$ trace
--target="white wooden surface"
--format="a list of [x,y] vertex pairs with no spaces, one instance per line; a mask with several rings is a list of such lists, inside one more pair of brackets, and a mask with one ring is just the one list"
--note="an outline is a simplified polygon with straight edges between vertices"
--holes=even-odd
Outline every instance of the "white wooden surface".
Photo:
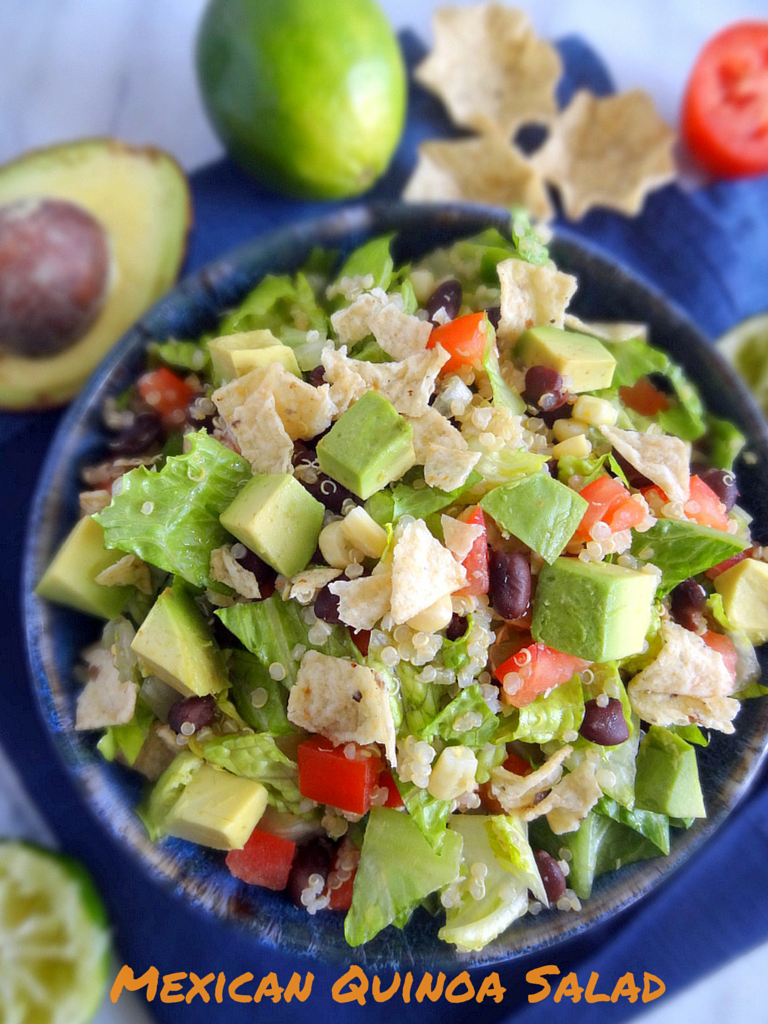
[[[0,0],[0,38],[4,42],[0,73],[0,163],[32,147],[84,136],[112,135],[133,142],[154,143],[172,152],[189,171],[220,156],[221,148],[207,124],[196,88],[192,59],[195,31],[205,0]],[[643,86],[651,92],[664,116],[675,125],[683,85],[694,57],[709,36],[725,24],[743,18],[768,18],[768,0],[568,0],[522,0],[541,35],[552,39],[571,32],[581,33],[602,55],[619,87]],[[739,1024],[766,1019],[768,944],[716,973],[676,998],[663,998],[640,1017],[647,1024],[678,1024],[681,1020],[705,1024]],[[16,834],[44,841],[52,838],[19,787],[15,774],[0,750],[0,834]],[[380,0],[396,28],[410,27],[429,40],[431,12],[438,0]],[[143,1024],[149,1019],[139,1001],[123,996],[116,1007],[106,1003],[95,1024]]]

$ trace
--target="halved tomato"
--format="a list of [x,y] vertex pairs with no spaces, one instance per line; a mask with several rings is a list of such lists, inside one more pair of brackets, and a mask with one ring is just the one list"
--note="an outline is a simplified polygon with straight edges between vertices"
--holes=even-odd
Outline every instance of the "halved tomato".
[[709,41],[697,59],[688,82],[683,102],[681,119],[682,134],[692,153],[706,169],[716,175],[729,178],[758,175],[768,172],[768,21],[744,21],[727,27]]

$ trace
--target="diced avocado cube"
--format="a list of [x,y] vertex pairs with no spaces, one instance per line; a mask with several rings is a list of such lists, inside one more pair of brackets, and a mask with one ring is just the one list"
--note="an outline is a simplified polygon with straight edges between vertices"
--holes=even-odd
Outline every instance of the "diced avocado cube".
[[649,626],[657,579],[656,575],[602,562],[583,562],[576,558],[561,557],[551,565],[545,565],[540,572],[534,601],[531,631],[535,640],[564,653],[590,661],[601,662],[617,660],[642,651]]
[[220,850],[242,849],[266,808],[268,794],[264,786],[257,781],[237,776],[204,763],[198,769],[170,809],[163,824],[164,831],[169,835]]
[[274,362],[279,362],[288,370],[299,376],[300,372],[294,351],[279,341],[270,330],[264,329],[221,336],[209,341],[208,346],[216,379],[222,382],[227,382],[243,375],[260,366],[264,366]]
[[94,581],[97,576],[125,556],[125,552],[105,549],[103,529],[91,516],[82,517],[66,538],[35,589],[38,596],[92,615],[108,619],[113,618],[120,614],[134,591],[132,586],[102,586]]
[[664,814],[674,818],[694,818],[706,816],[699,778],[695,748],[679,736],[664,728],[653,725],[642,740],[637,755],[637,768],[635,786],[635,808]]
[[616,365],[614,357],[600,341],[588,335],[549,326],[539,326],[527,329],[517,341],[516,353],[527,366],[543,365],[555,369],[563,376],[569,376],[573,382],[567,386],[569,391],[577,393],[607,388],[611,385]]
[[133,639],[131,646],[143,666],[185,696],[202,696],[219,692],[229,686],[221,653],[213,638],[203,615],[189,590],[178,583],[161,593]]
[[743,631],[749,640],[756,645],[764,643],[768,638],[768,564],[752,558],[745,558],[716,577],[714,584],[716,590],[722,597],[724,611],[730,623],[735,630]]
[[314,554],[323,522],[324,506],[318,501],[290,474],[257,474],[247,483],[220,517],[221,524],[234,536],[282,575],[290,576],[305,568]]
[[401,476],[414,465],[413,428],[379,392],[368,391],[341,416],[317,446],[317,455],[321,471],[337,481],[364,500]]
[[495,521],[501,530],[516,537],[551,564],[557,558],[573,535],[588,507],[588,502],[571,488],[555,480],[547,472],[537,472],[511,484],[494,488],[481,500],[480,505]]

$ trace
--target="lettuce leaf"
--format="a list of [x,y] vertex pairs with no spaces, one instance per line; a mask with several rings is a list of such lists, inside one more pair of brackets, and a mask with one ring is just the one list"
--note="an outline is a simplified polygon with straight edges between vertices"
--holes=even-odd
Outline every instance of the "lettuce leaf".
[[343,278],[351,278],[371,274],[373,278],[373,287],[377,287],[387,291],[392,280],[394,264],[390,251],[391,244],[396,234],[391,233],[371,239],[353,251],[342,266],[336,277],[336,283]]
[[[475,472],[482,481],[481,487],[475,489],[475,495],[480,489],[484,493],[496,487],[517,482],[524,477],[540,472],[547,460],[547,456],[535,454],[526,450],[515,451],[508,448],[503,448],[498,451],[485,451],[476,465]],[[467,487],[474,486],[468,479]]]
[[268,790],[268,802],[279,811],[301,813],[306,800],[301,795],[298,785],[298,767],[278,747],[273,736],[268,733],[242,733],[214,737],[203,743],[194,742],[195,752],[199,752],[208,763],[224,768],[236,775],[259,782]]
[[149,356],[176,370],[190,371],[207,378],[211,365],[210,355],[206,345],[200,341],[176,339],[172,338],[164,342],[154,341],[149,343],[147,350]]
[[487,320],[486,343],[482,363],[490,381],[493,397],[493,405],[498,408],[507,408],[515,415],[522,415],[526,409],[526,404],[522,397],[505,381],[501,373],[495,337],[495,331],[492,325]]
[[653,844],[661,854],[667,855],[670,849],[669,820],[666,815],[644,810],[635,809],[631,810],[604,795],[598,802],[595,808],[595,812],[617,821],[643,836]]
[[160,472],[141,466],[124,475],[122,489],[103,512],[94,517],[104,529],[104,546],[132,553],[153,565],[179,576],[194,586],[210,588],[221,593],[230,593],[229,589],[210,577],[210,552],[232,538],[219,521],[219,517],[252,474],[247,461],[202,431],[187,435],[189,453],[169,458]]
[[[268,669],[257,656],[247,651],[234,650],[230,652],[229,669],[229,677],[231,684],[230,695],[237,711],[247,725],[259,732],[265,732],[275,735],[286,735],[298,731],[287,719],[287,692],[284,686],[270,676]],[[253,692],[258,689],[265,691],[266,699],[264,703],[256,707],[252,700]]]
[[461,851],[461,838],[457,833],[449,832],[439,853],[432,848],[408,815],[389,808],[373,807],[370,812],[354,886],[352,903],[344,924],[345,937],[350,946],[356,947],[371,940],[384,928],[395,922],[404,923],[410,913],[426,896],[452,882],[457,875]]
[[452,801],[438,799],[432,796],[427,789],[421,789],[411,782],[405,783],[396,778],[396,784],[408,814],[431,847],[440,852],[446,836],[446,823],[452,811]]
[[715,468],[726,470],[732,470],[735,460],[746,443],[746,439],[736,426],[727,420],[716,417],[710,414],[706,414],[707,432],[707,445],[709,460]]
[[267,669],[274,663],[282,665],[286,673],[281,682],[287,690],[295,683],[301,658],[293,657],[296,646],[319,651],[326,655],[360,661],[360,654],[345,626],[330,626],[330,635],[322,645],[312,644],[309,639],[310,626],[305,623],[301,613],[306,610],[295,601],[284,601],[277,593],[262,601],[236,604],[226,608],[218,609],[215,613],[223,623]]
[[[661,597],[682,581],[703,572],[722,561],[742,551],[746,546],[745,542],[723,531],[680,520],[660,519],[645,533],[633,535],[631,551],[633,555],[657,566],[662,572],[662,578],[656,597]],[[643,554],[646,550],[653,553]]]
[[392,488],[387,488],[374,494],[365,502],[365,509],[379,525],[385,526],[394,523],[402,516],[407,514],[417,518],[425,519],[432,514],[445,508],[459,500],[463,494],[482,480],[480,472],[472,471],[463,487],[448,492],[426,485],[418,489],[408,483],[398,483]]
[[423,731],[438,714],[447,699],[445,686],[437,683],[422,681],[419,677],[423,668],[413,666],[407,662],[401,661],[394,670],[400,681],[400,696],[402,703],[404,732],[421,737]]
[[[491,740],[496,730],[498,722],[496,714],[489,709],[483,697],[479,684],[475,683],[464,689],[429,722],[421,730],[419,735],[422,739],[430,741],[437,737],[449,744],[455,743],[474,749],[479,748]],[[462,731],[456,728],[456,722],[467,713],[481,714],[482,722],[471,729]]]
[[308,331],[315,330],[325,337],[327,330],[326,313],[320,307],[306,274],[299,272],[295,277],[268,275],[249,293],[236,309],[223,320],[220,330],[221,335],[261,329],[268,329],[286,344],[297,341],[297,331],[304,337]]
[[153,786],[144,802],[137,809],[137,813],[147,829],[151,840],[155,842],[165,835],[164,824],[171,809],[187,784],[191,781],[197,771],[203,764],[203,760],[190,750],[185,750],[178,754]]
[[[519,839],[513,828],[492,828],[496,819],[483,815],[455,815],[451,817],[449,832],[457,832],[462,838],[462,874],[471,879],[470,866],[476,863],[484,863],[488,869],[484,879],[484,894],[477,899],[468,889],[467,882],[462,882],[458,887],[461,898],[460,905],[447,908],[445,924],[437,934],[442,940],[456,944],[460,950],[480,950],[495,938],[519,917],[526,913],[528,905],[529,871],[519,865],[528,863],[528,855],[516,845]],[[502,862],[497,858],[492,843],[492,836],[503,857]]]
[[570,681],[559,684],[547,693],[540,694],[529,704],[519,710],[517,725],[510,739],[533,743],[543,743],[554,740],[562,740],[564,735],[569,732],[578,732],[584,717],[585,710],[584,695],[580,677],[577,673]]
[[544,904],[548,903],[545,889],[527,835],[527,824],[514,815],[496,815],[486,821],[486,826],[489,836],[491,848],[498,862],[508,871],[520,875],[533,895]]
[[118,754],[129,767],[133,766],[143,746],[155,717],[150,708],[142,700],[137,700],[133,718],[127,724],[108,726],[97,744],[98,752],[108,761],[113,761]]

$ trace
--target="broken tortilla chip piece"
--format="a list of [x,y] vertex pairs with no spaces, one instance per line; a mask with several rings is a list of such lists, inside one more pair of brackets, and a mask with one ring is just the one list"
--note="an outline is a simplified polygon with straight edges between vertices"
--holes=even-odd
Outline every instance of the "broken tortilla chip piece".
[[570,219],[579,219],[592,207],[606,207],[631,216],[639,212],[648,193],[674,179],[675,167],[672,150],[676,134],[661,118],[651,98],[644,90],[636,89],[601,99],[581,89],[553,125],[547,141],[531,158],[532,164],[547,181],[558,187],[565,212]]
[[404,190],[403,197],[406,201],[467,201],[502,206],[523,206],[534,219],[545,221],[551,218],[553,212],[545,184],[538,173],[513,145],[495,131],[478,137],[451,141],[429,141],[420,145],[417,165]]
[[534,265],[520,259],[510,258],[499,263],[497,268],[501,287],[500,308],[500,321],[497,333],[497,339],[501,352],[507,351],[527,328],[537,325],[548,325],[563,328],[565,311],[576,289],[576,278],[549,265]]
[[442,100],[456,124],[484,132],[494,128],[504,136],[510,137],[520,125],[531,122],[548,123],[557,113],[555,90],[562,72],[561,60],[553,46],[537,37],[525,12],[495,2],[472,6],[447,6],[438,8],[433,19],[434,49],[415,70],[415,79]]

